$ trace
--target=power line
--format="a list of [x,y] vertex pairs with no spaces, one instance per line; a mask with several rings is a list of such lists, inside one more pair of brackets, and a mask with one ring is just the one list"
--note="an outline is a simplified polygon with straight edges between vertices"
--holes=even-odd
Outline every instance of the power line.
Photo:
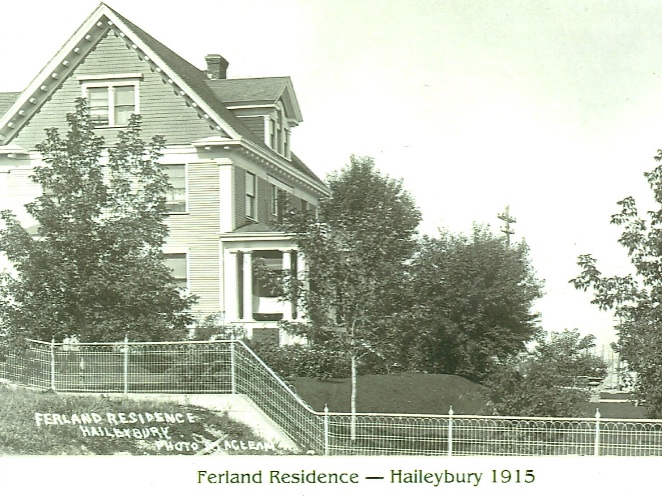
[[504,213],[500,214],[497,216],[500,220],[504,222],[505,225],[501,228],[501,232],[506,235],[506,242],[509,247],[510,243],[510,237],[514,234],[514,230],[511,228],[511,224],[516,223],[516,219],[510,215],[509,205],[506,205]]

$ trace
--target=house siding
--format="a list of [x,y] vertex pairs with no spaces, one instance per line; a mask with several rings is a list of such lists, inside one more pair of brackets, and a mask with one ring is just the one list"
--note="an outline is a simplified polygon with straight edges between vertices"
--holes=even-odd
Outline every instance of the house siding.
[[262,116],[241,116],[240,118],[255,135],[259,138],[264,141],[265,140],[264,117]]
[[[103,76],[108,75],[108,83],[119,83],[118,76],[134,75],[128,84],[137,84],[143,138],[146,142],[154,135],[164,136],[166,144],[160,164],[186,166],[187,202],[185,212],[173,212],[164,219],[169,231],[163,249],[164,254],[187,254],[187,289],[199,299],[192,309],[196,318],[224,310],[231,322],[238,322],[238,307],[244,297],[239,291],[245,288],[247,304],[251,297],[247,287],[242,288],[240,252],[270,250],[288,252],[296,247],[291,237],[279,232],[270,232],[264,227],[274,221],[271,211],[270,182],[308,200],[312,207],[324,189],[302,168],[292,164],[299,171],[292,170],[263,144],[253,141],[269,139],[265,118],[276,103],[270,98],[253,102],[255,107],[238,104],[226,108],[244,124],[238,123],[207,90],[203,73],[191,69],[128,24],[123,28],[125,38],[117,36],[109,25],[122,26],[106,6],[100,5],[95,18],[90,18],[28,87],[34,106],[25,105],[13,124],[2,131],[12,144],[33,153],[46,136],[45,129],[58,128],[63,137],[68,131],[67,114],[74,111],[76,100],[83,96],[83,87],[87,85],[104,86]],[[36,223],[22,206],[42,193],[40,186],[31,182],[30,176],[40,163],[40,153],[0,154],[0,207],[13,210],[24,227],[34,229]],[[245,324],[249,337],[252,332],[279,332],[260,330],[267,327],[275,328],[276,322],[252,322],[252,312],[274,313],[273,308],[289,311],[288,305],[265,298],[257,301],[252,309],[246,308]],[[256,219],[246,218],[246,172],[256,176]],[[214,123],[200,115],[208,105],[213,107],[231,122],[224,131],[217,130]],[[162,73],[171,70],[164,66],[152,69],[153,62],[130,47],[132,42],[142,46],[176,70],[179,74]],[[95,132],[104,139],[106,148],[113,145],[123,127],[98,127]],[[185,84],[188,80],[192,90],[201,93],[188,95],[188,103],[173,84]],[[200,139],[230,135],[233,140],[210,140],[205,143],[194,143]],[[95,23],[99,29],[88,30]],[[202,109],[191,103],[191,97]],[[256,220],[262,225],[252,226]]]
[[41,195],[41,187],[30,179],[33,172],[33,169],[22,166],[20,168],[12,169],[10,173],[0,175],[0,180],[4,181],[6,185],[6,197],[2,199],[3,208],[11,209],[17,216],[22,225],[27,228],[36,223],[32,217],[27,212],[25,205]]
[[270,207],[270,187],[269,183],[264,179],[258,176],[258,195],[257,202],[258,220],[263,223],[267,224],[271,222]]
[[241,227],[247,223],[245,203],[246,171],[241,168],[235,168],[235,215],[236,223],[235,228]]
[[[63,131],[67,129],[66,114],[74,111],[74,100],[82,96],[81,84],[76,77],[86,75],[95,75],[141,73],[143,77],[139,84],[140,104],[140,113],[142,117],[143,136],[147,138],[156,135],[163,135],[168,145],[188,144],[197,139],[220,134],[197,115],[195,110],[187,106],[185,102],[159,74],[151,71],[150,67],[122,40],[109,32],[97,45],[86,58],[61,85],[11,142],[32,151],[36,145],[45,139],[44,129],[56,127]],[[105,138],[107,143],[113,142],[120,128],[98,128],[96,132]]]
[[218,236],[220,220],[219,201],[220,195],[218,164],[211,163],[187,163],[188,195],[187,213],[171,215],[165,220],[171,231],[163,251],[174,252],[179,248],[185,248],[188,254],[189,291],[199,297],[195,310],[205,314],[218,312],[220,308],[220,291],[219,240]]

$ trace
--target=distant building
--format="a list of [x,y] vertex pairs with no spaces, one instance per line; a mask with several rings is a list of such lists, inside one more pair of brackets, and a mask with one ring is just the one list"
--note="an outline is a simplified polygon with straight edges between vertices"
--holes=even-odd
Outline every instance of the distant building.
[[296,302],[279,302],[253,273],[252,260],[260,256],[272,270],[302,271],[304,262],[287,235],[270,227],[280,214],[284,198],[299,209],[315,209],[320,198],[329,192],[326,186],[292,151],[292,130],[303,120],[291,80],[287,77],[227,79],[228,62],[218,54],[207,55],[205,70],[198,69],[105,4],[101,3],[22,93],[0,93],[0,208],[14,209],[25,226],[32,222],[22,206],[42,193],[28,176],[42,161],[34,146],[45,138],[44,128],[56,127],[66,131],[66,113],[73,111],[76,97],[87,97],[97,132],[110,143],[134,112],[142,115],[144,136],[165,135],[167,145],[161,162],[172,184],[168,200],[170,234],[163,253],[180,285],[200,297],[195,311],[203,316],[220,312],[228,323],[241,323],[249,333],[275,334],[277,320],[297,318]]

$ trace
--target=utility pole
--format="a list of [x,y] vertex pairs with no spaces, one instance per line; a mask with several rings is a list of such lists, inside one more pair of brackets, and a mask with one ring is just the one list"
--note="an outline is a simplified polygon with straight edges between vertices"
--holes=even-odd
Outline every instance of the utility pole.
[[510,237],[514,234],[514,230],[511,228],[511,224],[516,223],[516,219],[510,216],[509,205],[506,205],[504,213],[498,214],[498,218],[506,224],[501,228],[501,232],[506,235],[506,243],[508,247],[510,244]]

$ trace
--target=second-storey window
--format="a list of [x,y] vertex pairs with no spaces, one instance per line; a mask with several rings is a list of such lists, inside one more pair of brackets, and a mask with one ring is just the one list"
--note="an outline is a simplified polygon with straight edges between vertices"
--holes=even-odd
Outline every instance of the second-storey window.
[[187,212],[187,197],[186,166],[183,164],[177,164],[175,165],[163,165],[162,168],[169,180],[170,186],[166,194],[166,210],[171,213],[183,212]]
[[256,203],[256,176],[250,172],[246,172],[245,187],[246,203],[245,208],[246,212],[246,216],[254,220],[257,220]]
[[285,191],[272,183],[271,188],[271,213],[276,223],[283,223],[285,205],[286,201]]

